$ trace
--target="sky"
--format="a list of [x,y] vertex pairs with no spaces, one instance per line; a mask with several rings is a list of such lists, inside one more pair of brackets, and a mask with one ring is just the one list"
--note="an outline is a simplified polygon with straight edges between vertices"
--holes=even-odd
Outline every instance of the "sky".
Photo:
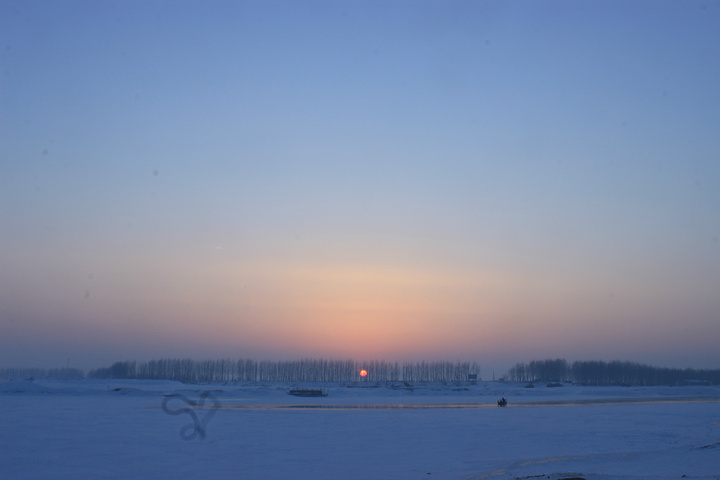
[[346,359],[479,361],[486,379],[517,362],[546,358],[628,360],[669,367],[720,368],[720,3],[709,1],[421,1],[1,1],[0,9],[0,366],[97,368],[119,360],[163,358]]

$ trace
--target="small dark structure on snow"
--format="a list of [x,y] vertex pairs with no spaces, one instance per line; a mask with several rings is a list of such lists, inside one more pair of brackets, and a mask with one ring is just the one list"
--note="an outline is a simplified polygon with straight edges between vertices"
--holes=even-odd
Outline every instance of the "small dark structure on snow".
[[497,401],[498,408],[499,407],[506,407],[508,402],[506,401],[508,400],[503,397],[501,399]]
[[329,395],[326,391],[318,389],[293,389],[288,391],[288,394],[303,397],[324,397]]

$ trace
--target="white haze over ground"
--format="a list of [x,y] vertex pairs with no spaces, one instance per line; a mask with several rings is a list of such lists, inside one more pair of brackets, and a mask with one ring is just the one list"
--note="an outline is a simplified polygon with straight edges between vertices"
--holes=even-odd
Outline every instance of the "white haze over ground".
[[[689,479],[720,479],[720,386],[656,387],[584,387],[568,385],[556,388],[492,382],[433,384],[261,384],[189,385],[168,381],[87,380],[81,381],[16,380],[0,383],[0,477],[16,479],[130,479],[149,478],[198,479],[478,479],[583,478],[589,480]],[[204,407],[193,410],[201,423],[208,413],[204,439],[182,440],[181,429],[193,423],[190,413],[180,411],[186,404],[174,393],[196,402],[206,390],[212,395]],[[294,387],[324,389],[328,397],[303,398],[286,394]],[[508,408],[497,408],[496,401],[503,396],[509,400]],[[168,416],[161,406],[166,398],[168,408],[181,414]],[[209,409],[213,397],[221,404],[218,410]]]

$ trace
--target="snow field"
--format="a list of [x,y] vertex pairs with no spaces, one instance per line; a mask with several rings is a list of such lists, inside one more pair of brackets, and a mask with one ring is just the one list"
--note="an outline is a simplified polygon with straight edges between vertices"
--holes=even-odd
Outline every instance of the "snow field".
[[[299,386],[326,389],[328,397],[298,398],[286,394],[293,385],[186,385],[174,382],[131,381],[17,382],[0,383],[0,478],[27,479],[203,478],[228,479],[494,479],[582,477],[589,480],[690,479],[720,479],[720,390],[716,387],[649,387],[645,388],[575,387],[524,389],[520,386],[478,381],[478,385],[394,385],[338,384]],[[193,421],[189,414],[166,415],[160,407],[166,394],[180,394],[192,400],[209,389],[222,405],[207,424],[206,439],[182,440],[179,430]],[[669,403],[621,403],[536,406],[537,402],[591,400],[620,401],[627,399]],[[511,401],[508,408],[493,407],[502,394]],[[385,405],[430,406],[437,408],[381,408]],[[325,405],[335,409],[294,408],[298,406]],[[196,408],[199,419],[209,411]]]

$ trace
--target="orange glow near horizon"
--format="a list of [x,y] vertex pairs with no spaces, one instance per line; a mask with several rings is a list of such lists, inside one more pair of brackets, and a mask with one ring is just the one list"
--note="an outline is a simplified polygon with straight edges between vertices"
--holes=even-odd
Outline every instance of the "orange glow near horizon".
[[[145,282],[130,281],[123,275],[104,279],[98,275],[90,297],[55,294],[52,312],[43,304],[35,304],[32,317],[55,318],[59,311],[72,322],[74,337],[89,343],[110,345],[117,340],[121,354],[132,341],[119,339],[142,337],[146,349],[166,356],[197,355],[202,357],[223,356],[291,358],[299,356],[339,358],[404,360],[488,357],[517,359],[535,355],[553,355],[558,351],[609,351],[597,348],[600,338],[617,344],[617,337],[638,338],[638,327],[631,331],[617,321],[623,313],[638,319],[632,325],[644,325],[641,307],[656,293],[616,282],[612,286],[624,294],[613,299],[595,293],[602,288],[591,280],[555,278],[563,288],[559,295],[546,279],[529,273],[510,272],[488,266],[473,272],[459,265],[439,267],[430,263],[332,262],[311,260],[255,261],[245,263],[219,261],[182,264],[156,262],[160,266],[145,276]],[[17,323],[15,335],[30,339],[50,330],[61,336],[64,331],[49,321]],[[668,305],[657,305],[653,312],[654,327],[673,332],[672,327],[657,322]],[[32,305],[30,293],[20,290],[12,293]],[[164,285],[149,296],[147,285]],[[698,342],[697,337],[688,336],[686,343]],[[76,284],[73,291],[83,291],[83,284]],[[114,270],[114,265],[103,265],[103,270]],[[673,338],[683,338],[680,330]]]
[[367,370],[363,369],[361,371],[360,369],[359,375],[362,377],[366,377],[368,374]]
[[[420,356],[443,357],[449,352],[466,354],[497,349],[499,344],[505,344],[518,327],[526,331],[537,330],[542,323],[537,313],[527,314],[535,306],[532,300],[522,304],[512,300],[518,298],[532,298],[525,278],[519,280],[510,273],[489,269],[478,272],[399,262],[392,266],[299,262],[289,260],[285,262],[251,262],[245,265],[215,263],[195,267],[196,280],[189,285],[177,285],[164,300],[153,296],[148,309],[165,329],[158,333],[164,335],[168,326],[199,343],[222,346],[228,350],[248,351],[259,350],[306,355],[363,358],[416,358]],[[202,326],[196,322],[198,318],[204,319]]]

